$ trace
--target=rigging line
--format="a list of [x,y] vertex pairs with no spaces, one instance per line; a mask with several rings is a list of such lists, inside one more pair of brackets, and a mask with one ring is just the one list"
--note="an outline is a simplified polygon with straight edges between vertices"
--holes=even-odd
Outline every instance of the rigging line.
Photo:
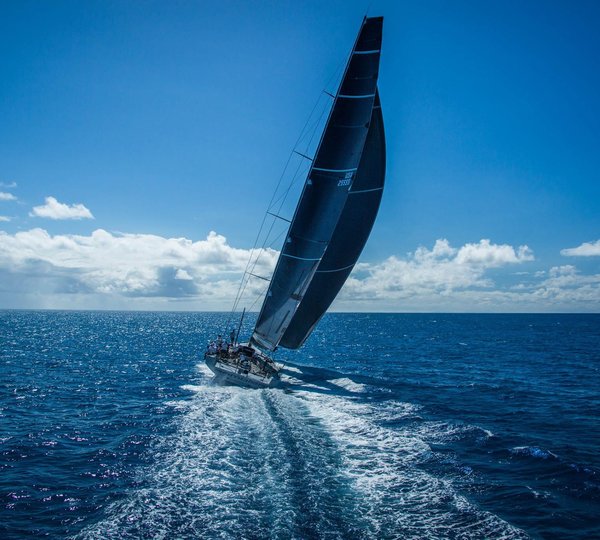
[[[297,167],[292,179],[287,188],[276,201],[272,200],[269,210],[280,201],[279,207],[277,210],[277,214],[281,213],[282,208],[292,188],[298,179],[305,176],[300,171],[304,164],[300,162]],[[275,220],[273,220],[265,237],[264,241],[254,262],[250,269],[250,272],[254,272],[256,266],[261,255],[269,241],[269,238],[274,228]],[[318,125],[325,111],[325,107],[321,113],[320,117],[313,127],[310,139],[309,140],[307,146],[308,147],[314,138]],[[249,279],[248,279],[242,289],[241,295],[243,295],[248,283]],[[280,233],[277,238],[279,238],[282,233]],[[308,173],[310,169],[306,171]]]
[[250,276],[258,278],[265,281],[270,281],[270,279],[263,276],[257,275],[258,274],[249,273]]
[[[324,103],[320,114],[311,129],[306,129],[299,139],[300,140],[310,133],[310,137],[306,144],[306,154],[315,137],[317,129],[327,111],[331,112],[333,105],[328,102]],[[280,203],[276,213],[279,214],[293,186],[300,175],[300,169],[303,163],[300,163],[296,169],[296,171],[288,187],[280,197],[276,200],[272,202],[272,206],[268,209],[271,210],[275,204]],[[342,61],[340,61],[336,70],[330,77],[326,84],[330,82],[338,74],[348,63],[354,49],[354,45],[350,51]],[[272,231],[274,223],[272,223],[262,248],[265,246]],[[320,96],[312,110],[314,111],[318,103],[321,96]],[[310,171],[310,167],[307,172],[308,174]]]
[[312,162],[313,160],[314,159],[302,153],[297,151],[298,150],[294,150],[294,154],[295,153],[300,156]]
[[[342,58],[335,69],[332,74],[326,82],[323,88],[326,88],[334,79],[339,79],[341,78],[340,74],[342,74],[343,70],[349,59],[353,48],[346,57]],[[334,98],[335,96],[325,90],[323,91]]]
[[273,210],[276,205],[279,204],[279,209],[275,212],[280,212],[285,201],[292,187],[296,185],[296,182],[300,179],[305,177],[308,172],[309,172],[310,168],[306,168],[305,164],[301,162],[297,167],[295,173],[293,174],[289,184],[286,190],[282,192],[278,198],[274,201],[273,206],[268,210]]
[[[311,132],[308,129],[306,134],[311,133],[311,135],[307,143],[306,149],[306,153],[308,153],[308,149],[315,136],[317,127],[326,111],[331,111],[333,107],[333,104],[325,103],[321,112]],[[341,71],[343,67],[348,65],[351,56],[355,46],[355,44],[346,56],[338,65],[337,69],[330,77],[326,84],[329,84],[336,74]],[[291,189],[294,182],[289,185],[287,190],[284,192],[282,201],[277,212],[279,214],[284,203]],[[296,171],[295,178],[299,171],[300,165]]]
[[268,247],[271,248],[273,248],[274,244],[285,234],[283,233],[287,233],[287,230],[283,230],[273,239]]
[[[314,155],[317,156],[323,142],[326,132],[327,125],[332,117],[337,101],[337,97],[340,93],[344,80],[349,68],[351,57],[356,47],[361,34],[359,34],[354,44],[349,52],[346,56],[345,67],[336,93],[336,97],[331,105],[329,109],[328,120],[326,121],[325,128],[322,133]],[[281,208],[291,188],[291,184],[287,190],[277,213],[281,213]],[[301,197],[297,204],[292,221],[294,221],[302,200],[302,194]],[[276,266],[275,271],[276,272],[281,259],[279,259]],[[309,146],[314,136],[314,132],[309,141]],[[306,185],[305,185],[302,192],[303,195],[306,188]],[[365,25],[365,20],[363,20],[361,27]],[[272,285],[272,281],[269,286],[269,290]],[[273,224],[272,223],[271,229],[272,231]]]
[[248,311],[251,311],[254,306],[255,306],[257,302],[266,292],[268,288],[268,286],[264,288],[262,290],[248,309]]
[[[314,114],[318,106],[322,95],[319,95],[302,129],[294,146],[294,148],[297,146],[308,130],[307,129]],[[247,262],[244,272],[245,275],[249,267],[255,250],[259,242],[259,239],[265,224],[267,214],[265,214],[262,221]],[[280,176],[270,201],[267,208],[270,209],[281,184],[293,155],[293,151],[289,155],[283,171]],[[229,326],[230,321],[238,306],[245,287],[243,287],[244,279],[241,279],[231,312],[226,325]]]
[[[288,186],[288,187],[282,196],[281,201],[277,210],[277,214],[281,213],[284,203],[292,188],[296,181],[299,177],[298,173],[303,163],[300,163],[297,168],[294,176],[292,182]],[[273,220],[270,227],[268,232],[265,238],[265,240],[261,249],[264,249],[268,241],[273,230],[275,224],[275,220]]]
[[[303,171],[299,171],[303,163],[300,163],[295,172],[286,191],[282,192],[276,200],[272,201],[272,206],[268,209],[270,210],[280,202],[283,203],[289,194],[290,189],[294,186],[296,182],[300,177],[304,177],[310,170],[310,166]],[[309,148],[314,138],[317,129],[321,123],[327,109],[327,103],[325,103],[322,108],[321,113],[314,123],[310,130],[306,130],[304,136],[311,135],[306,145],[305,153],[309,154]],[[295,154],[299,152],[294,149]]]
[[[249,281],[249,276],[245,281],[244,279],[251,262],[254,251],[257,245],[265,223],[267,214],[265,213],[253,247],[251,250],[242,279],[240,283],[234,304],[227,322],[227,327],[240,302]],[[318,106],[322,96],[320,93],[302,129],[294,146],[294,149],[300,142],[311,130],[306,129],[310,122],[310,120]],[[350,53],[344,58],[340,62],[337,67],[326,82],[325,87],[335,78],[339,78],[339,73],[348,62],[354,48],[353,46]],[[293,155],[293,150],[288,157],[287,161],[268,206],[268,210],[270,210],[276,195]],[[314,126],[310,138],[307,144],[307,151],[315,135],[316,129],[328,107],[326,103]],[[278,213],[280,213],[282,207],[296,179],[295,177],[283,195]],[[257,263],[261,253],[273,228],[274,219],[269,231],[252,267],[253,270]],[[299,167],[295,173],[298,174]]]
[[[309,152],[309,145],[304,144],[307,138],[313,138],[314,131],[323,124],[323,118],[324,114],[330,106],[330,101],[326,101],[320,98],[317,103],[317,107],[320,112],[313,115],[310,120],[310,124],[299,139],[294,147],[294,152],[302,155],[299,151],[306,145],[306,149],[302,154],[314,154],[315,151]],[[306,155],[305,158],[310,156]]]
[[[256,267],[261,256],[265,249],[270,237],[274,227],[275,219],[273,219],[270,226],[269,230],[266,235],[262,246],[258,253],[255,260],[250,269],[249,273],[254,273]],[[287,229],[280,232],[271,242],[271,246],[285,233],[287,233]],[[243,287],[242,294],[243,295],[248,285],[250,279],[248,277],[245,282]],[[268,285],[265,290],[265,292],[268,288]]]
[[[268,247],[269,248],[273,248],[276,242],[278,242],[285,233],[287,233],[287,230],[282,230],[270,243]],[[258,259],[264,250],[263,251],[259,253],[256,260],[255,261],[255,265],[252,269],[253,272],[255,270],[254,269],[257,263],[258,263]],[[248,272],[249,275],[255,275],[255,277],[260,277],[262,276],[257,276],[251,272]],[[269,280],[270,282],[270,277]]]
[[[321,96],[319,95],[308,116],[293,147],[295,149],[300,141],[309,133],[316,128],[307,129],[310,124],[316,110],[317,110]],[[278,181],[268,206],[271,206],[279,188],[285,176],[288,167],[293,155],[294,151],[292,150],[289,155],[285,165],[281,174]],[[323,113],[319,114],[319,118],[322,117]],[[257,239],[254,246],[255,248],[258,241]]]
[[[285,233],[287,233],[287,230],[282,230],[277,236],[273,238],[273,239],[267,247],[273,249],[276,242],[278,242]],[[259,253],[259,254],[256,261],[255,260],[255,265],[258,261],[258,257],[263,253]]]
[[[268,289],[268,284],[257,296],[250,307],[249,310],[251,310],[259,299],[265,294]],[[283,230],[285,231],[282,231],[273,239],[268,247],[272,249],[274,245],[287,231]],[[262,279],[266,279],[261,276],[254,276]],[[254,275],[254,274],[249,273],[250,275]],[[260,252],[259,255],[260,257]]]
[[[274,227],[275,222],[274,218],[271,223],[271,225],[263,243],[254,262],[250,270],[250,272],[254,272],[259,259],[261,254],[263,253],[269,238]],[[245,289],[249,280],[247,280],[245,285],[244,288]]]
[[[300,177],[304,177],[304,173],[300,173],[300,169],[302,165],[302,161],[298,166],[291,182],[288,186],[287,190],[282,194],[278,200],[281,200],[281,202],[277,212],[279,214],[292,188]],[[313,140],[314,140],[317,128],[321,121],[327,109],[327,106],[324,106],[319,118],[313,127],[312,132],[310,138],[307,143],[306,148],[306,152],[308,152],[308,149]],[[310,171],[310,167],[306,172],[308,174]],[[277,204],[276,200],[273,204]]]
[[[323,107],[320,115],[315,124],[311,133],[311,136],[307,144],[306,148],[306,152],[308,152],[309,147],[314,139],[316,132],[317,128],[322,121],[326,113],[326,112],[330,111],[332,107],[332,103],[326,102]],[[325,129],[325,125],[323,129]]]
[[[317,114],[311,118],[311,128],[306,130],[303,134],[302,138],[300,139],[299,144],[301,144],[303,139],[311,133],[314,128],[314,124],[317,124],[320,120],[322,116],[322,113]],[[326,99],[322,96],[319,98],[318,109],[320,110],[325,108],[331,104],[330,100]]]
[[[257,252],[256,257],[254,261],[251,265],[249,263],[250,269],[247,269],[243,278],[243,285],[238,303],[243,295],[248,285],[250,278],[245,276],[254,272],[260,258],[260,257],[264,251],[274,227],[275,219],[273,219],[266,235],[263,243],[261,247]],[[271,246],[284,234],[287,230],[280,232],[275,239],[271,241]],[[288,187],[287,191],[288,193],[291,187]],[[280,205],[279,212],[283,204]]]
[[[277,204],[277,202],[281,201],[278,208],[277,213],[280,213],[287,197],[298,179],[304,177],[304,173],[300,173],[303,163],[299,162],[292,180],[285,191],[273,204]],[[249,272],[254,272],[259,259],[266,246],[269,241],[269,238],[274,228],[275,220],[273,220],[267,233],[263,244]],[[314,138],[319,121],[317,122],[314,127],[310,138],[307,145],[308,147]],[[285,231],[281,231],[271,242],[270,247],[282,236]],[[249,280],[247,280],[243,290],[245,290]],[[321,118],[325,112],[325,108],[321,114]],[[307,174],[310,169],[308,169]]]
[[291,221],[286,218],[283,217],[272,213],[270,212],[266,212],[270,215],[274,217],[284,221],[288,223],[291,223]]
[[[246,275],[251,264],[251,262],[258,244],[267,218],[268,210],[263,216],[263,218],[260,227],[253,246],[250,252],[243,276],[239,286],[231,313],[230,318],[232,317],[239,304],[245,288],[244,283],[244,278]],[[291,161],[292,156],[291,152],[279,180],[269,203],[268,208],[271,208],[274,199],[280,186]]]
[[[331,106],[331,103],[328,101],[324,101],[319,116],[315,120],[313,125],[311,129],[307,130],[303,138],[307,137],[310,133],[310,138],[307,144],[306,143],[306,148],[305,153],[309,153],[310,142],[314,139],[314,134],[316,129],[322,124],[325,114]],[[299,145],[303,143],[303,141],[300,141]]]
[[[253,265],[249,271],[253,273],[260,257],[266,246],[269,241],[270,236],[273,230],[275,222],[275,219],[273,219],[270,226],[269,230],[266,235],[264,242],[255,260]],[[294,178],[282,196],[283,198],[280,205],[278,209],[278,213],[280,212],[287,197],[292,187],[299,176],[299,171],[303,163],[300,163],[297,168],[295,173]],[[289,229],[281,232],[271,241],[271,247],[285,232],[286,235]],[[244,291],[247,286],[249,279],[248,279],[244,287]]]
[[[254,262],[249,265],[249,272],[247,269],[246,274],[254,272],[259,259],[263,252],[264,252],[265,246],[274,226],[275,219],[273,219],[260,249],[257,250],[256,258],[255,258]],[[249,278],[247,278],[242,290],[242,296],[244,292],[247,285],[249,281]],[[251,258],[249,262],[250,263]]]

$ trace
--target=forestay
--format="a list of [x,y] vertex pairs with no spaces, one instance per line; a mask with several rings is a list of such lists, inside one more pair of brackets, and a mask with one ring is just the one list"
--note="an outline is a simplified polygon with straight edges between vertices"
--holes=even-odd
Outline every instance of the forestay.
[[[355,184],[368,133],[374,133],[379,130],[371,129],[378,77],[383,17],[365,19],[350,57],[293,218],[250,342],[264,349],[275,350],[291,325],[295,326],[295,315],[307,293],[319,295],[321,284],[312,291],[311,282],[321,267],[323,273],[338,262],[339,256],[323,258],[337,230],[343,233],[353,219],[352,214],[340,224],[341,215],[346,215],[345,206],[352,198],[360,195]],[[307,302],[306,314],[300,317],[304,310],[299,311],[298,325],[283,346],[298,347],[310,331],[323,312],[313,313]],[[361,244],[348,247],[357,255],[344,260],[353,265],[361,251],[372,224],[371,220]],[[330,304],[342,285],[342,280],[325,309]],[[343,250],[343,241],[335,243]]]

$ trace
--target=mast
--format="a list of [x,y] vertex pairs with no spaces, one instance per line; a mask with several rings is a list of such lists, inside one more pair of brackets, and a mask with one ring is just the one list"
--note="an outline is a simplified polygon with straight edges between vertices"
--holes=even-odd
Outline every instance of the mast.
[[283,246],[250,342],[264,349],[273,350],[277,348],[305,295],[329,245],[345,206],[358,169],[369,130],[377,88],[383,17],[364,19],[348,62],[323,133]]

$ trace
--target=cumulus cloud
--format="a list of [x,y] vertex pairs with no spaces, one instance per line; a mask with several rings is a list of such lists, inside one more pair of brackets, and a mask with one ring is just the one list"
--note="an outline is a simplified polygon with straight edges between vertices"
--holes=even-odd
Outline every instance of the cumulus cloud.
[[176,271],[175,275],[175,279],[182,280],[193,280],[193,277],[185,270],[180,268]]
[[[232,247],[225,237],[214,232],[199,241],[144,234],[118,234],[99,229],[88,235],[52,235],[40,228],[10,234],[0,230],[0,299],[5,306],[18,307],[140,309],[173,309],[228,310],[235,296],[251,250]],[[430,248],[420,247],[405,257],[393,256],[379,262],[358,264],[334,305],[336,310],[365,311],[597,311],[600,305],[600,275],[584,275],[573,265],[555,266],[544,271],[524,266],[534,260],[533,252],[526,246],[515,247],[486,240],[454,247],[445,239],[440,239]],[[263,252],[253,272],[263,276],[272,275],[278,252],[270,249]],[[250,278],[245,304],[248,308],[265,288],[264,280]]]
[[[41,227],[12,235],[0,230],[0,270],[15,276],[27,276],[31,282],[37,280],[34,289],[44,288],[48,293],[76,293],[136,297],[195,298],[227,301],[229,304],[218,304],[223,308],[228,308],[235,294],[240,277],[246,265],[250,251],[231,247],[223,236],[211,232],[205,240],[195,241],[184,238],[169,238],[145,234],[115,234],[99,229],[88,236],[76,235],[51,235]],[[267,275],[272,271],[277,255],[275,250],[265,250],[257,263],[257,269]],[[257,285],[251,282],[250,290]]]
[[512,246],[492,244],[490,240],[484,239],[477,243],[469,243],[458,249],[452,247],[446,239],[438,239],[431,250],[421,246],[405,260],[392,256],[381,263],[373,264],[359,264],[344,288],[344,295],[348,298],[376,299],[380,298],[397,299],[426,294],[448,295],[457,289],[480,288],[488,288],[493,286],[493,282],[485,274],[487,270],[511,264],[517,264],[534,260],[532,251],[526,246],[521,246],[515,250]]
[[65,220],[72,219],[76,220],[83,219],[94,219],[94,217],[88,208],[81,204],[76,204],[70,205],[58,202],[56,198],[50,196],[45,198],[45,205],[35,206],[30,213],[30,216],[48,218],[56,220]]
[[16,198],[13,194],[6,192],[4,192],[0,191],[0,201],[12,201],[16,200]]
[[540,304],[559,307],[577,304],[581,306],[589,305],[596,308],[592,311],[597,311],[600,306],[600,274],[585,275],[580,273],[574,265],[564,265],[551,268],[548,273],[548,277],[536,286],[531,293],[534,299]]
[[583,243],[579,246],[574,248],[567,248],[560,251],[561,255],[566,256],[600,256],[600,240],[593,242],[587,242]]
[[0,182],[0,187],[12,189],[17,187],[17,183],[13,181],[11,182]]
[[480,266],[486,268],[490,268],[502,266],[508,264],[520,263],[534,260],[533,254],[528,246],[519,246],[516,252],[513,247],[505,244],[500,245],[492,244],[489,239],[483,239],[477,244],[467,244],[459,249],[456,258],[457,264],[464,265]]
[[[499,272],[502,266],[520,264],[534,260],[531,250],[526,246],[515,248],[505,245],[497,245],[485,240],[456,249],[445,240],[438,240],[432,249],[421,247],[404,259],[391,257],[380,263],[372,264],[363,263],[358,265],[344,287],[334,307],[341,310],[421,311],[522,312],[564,312],[581,311],[598,312],[600,308],[600,274],[583,274],[573,265],[555,266],[546,271],[522,272]],[[500,278],[500,285],[491,279],[490,275]],[[515,283],[506,278],[510,276],[521,281]]]
[[1,216],[0,214],[0,222],[7,222],[11,221],[11,218],[7,216]]

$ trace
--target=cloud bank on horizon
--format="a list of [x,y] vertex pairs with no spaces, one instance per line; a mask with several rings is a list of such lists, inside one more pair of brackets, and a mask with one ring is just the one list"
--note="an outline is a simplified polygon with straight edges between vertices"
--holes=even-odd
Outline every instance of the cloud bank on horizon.
[[[98,228],[89,235],[61,234],[52,235],[40,227],[11,234],[0,231],[0,296],[5,307],[50,308],[167,309],[229,310],[251,251],[231,246],[224,236],[211,231],[204,240],[195,241],[185,238],[166,238],[158,235],[113,233]],[[438,239],[431,249],[421,246],[405,257],[390,256],[382,262],[358,264],[334,305],[334,309],[351,311],[596,311],[600,301],[600,274],[584,275],[573,265],[554,266],[545,271],[513,271],[535,261],[533,250],[526,245],[515,247],[485,239],[456,248],[445,239]],[[259,258],[255,273],[268,276],[274,268],[279,252],[268,248]],[[248,306],[265,290],[264,281],[251,279],[248,290]],[[563,250],[565,255],[589,254],[588,245],[600,245],[599,241]]]
[[[33,11],[27,2],[5,2],[3,39],[8,45],[0,113],[0,308],[162,309],[229,310],[271,189],[283,179],[282,164],[296,151],[286,167],[293,179],[275,214],[290,219],[295,195],[331,105],[331,99],[365,9],[361,2],[350,1],[341,13],[336,2],[319,3],[319,17],[310,2],[289,3],[260,1],[243,10],[236,2],[168,3],[155,10],[140,2],[102,2],[91,12],[86,3],[38,3]],[[600,73],[593,69],[599,42],[600,3],[545,3],[541,18],[537,3],[524,3],[517,11],[511,3],[444,2],[421,4],[387,1],[377,8],[386,20],[379,88],[386,129],[386,188],[375,228],[361,260],[332,308],[347,311],[551,311],[600,312],[600,152],[600,102],[597,97]],[[268,277],[277,253],[271,250],[255,273]],[[266,282],[252,279],[250,292],[259,294]]]

